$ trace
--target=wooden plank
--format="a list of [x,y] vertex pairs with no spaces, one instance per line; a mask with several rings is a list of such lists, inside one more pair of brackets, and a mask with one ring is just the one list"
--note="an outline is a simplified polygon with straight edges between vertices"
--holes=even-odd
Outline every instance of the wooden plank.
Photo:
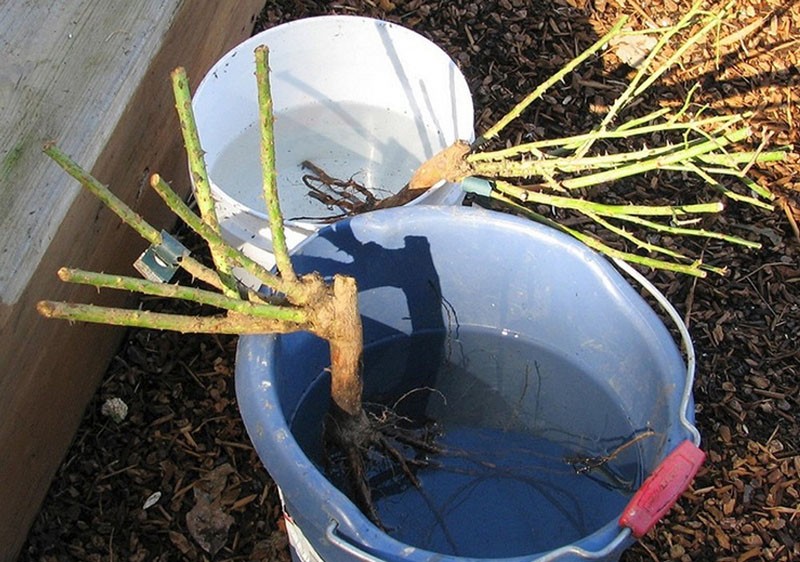
[[[84,301],[98,299],[96,292],[59,283],[54,273],[61,265],[131,273],[131,263],[146,245],[38,151],[43,138],[52,138],[132,206],[159,227],[172,224],[163,206],[144,184],[149,172],[158,171],[184,193],[188,190],[187,172],[169,85],[169,71],[179,64],[186,67],[194,86],[221,54],[248,36],[265,0],[245,0],[235,3],[176,0],[142,0],[108,3],[72,0],[52,3],[33,2],[6,3],[0,13],[0,38],[8,55],[0,65],[0,110],[3,115],[0,165],[0,232],[4,239],[0,261],[0,449],[0,562],[13,561],[80,420],[83,410],[125,331],[101,326],[75,326],[39,318],[34,303],[43,298]],[[120,305],[125,297],[105,293],[98,298]]]
[[26,285],[78,191],[74,183],[64,185],[57,170],[41,157],[40,148],[43,139],[57,138],[64,148],[82,162],[94,162],[104,146],[160,44],[150,39],[164,36],[181,3],[173,0],[158,0],[153,2],[123,2],[101,7],[91,1],[45,2],[9,2],[0,11],[0,25],[4,54],[0,68],[0,108],[0,146],[2,150],[0,172],[0,227],[5,243],[0,259],[0,303],[12,305]]

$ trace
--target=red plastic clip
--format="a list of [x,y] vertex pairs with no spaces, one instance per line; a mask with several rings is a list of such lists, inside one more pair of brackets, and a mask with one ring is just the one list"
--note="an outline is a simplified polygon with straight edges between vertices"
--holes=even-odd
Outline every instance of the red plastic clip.
[[670,453],[646,480],[629,502],[619,520],[620,525],[631,529],[634,536],[639,538],[645,535],[675,503],[691,482],[705,459],[705,453],[690,441],[686,440]]

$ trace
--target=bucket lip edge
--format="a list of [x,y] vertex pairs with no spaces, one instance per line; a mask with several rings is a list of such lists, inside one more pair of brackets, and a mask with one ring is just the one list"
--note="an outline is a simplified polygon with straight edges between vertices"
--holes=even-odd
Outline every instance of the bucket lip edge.
[[[474,557],[467,557],[427,550],[398,540],[387,533],[375,527],[382,540],[393,546],[397,549],[389,552],[387,547],[375,546],[371,543],[363,545],[375,551],[384,551],[374,555],[361,549],[362,545],[355,544],[352,538],[335,536],[341,523],[332,517],[325,529],[325,538],[335,546],[341,549],[340,542],[349,543],[346,552],[356,555],[363,560],[372,562],[386,558],[399,556],[406,558],[411,554],[420,555],[425,560],[435,560],[439,562],[554,562],[565,556],[572,554],[588,560],[592,560],[609,556],[620,548],[625,548],[634,542],[629,528],[620,526],[616,518],[595,531],[570,543],[548,550],[500,558]],[[608,534],[603,540],[606,545],[591,551],[588,543],[596,542],[601,534]],[[313,548],[313,544],[298,526],[302,536]]]
[[[214,73],[225,66],[231,58],[246,48],[260,45],[265,36],[283,33],[296,27],[301,27],[311,24],[345,22],[349,23],[358,22],[362,24],[374,24],[381,27],[391,28],[393,32],[401,33],[414,38],[433,48],[437,54],[444,58],[463,80],[470,95],[469,98],[472,103],[472,93],[464,75],[457,63],[440,45],[414,30],[400,24],[359,15],[331,14],[313,16],[291,20],[263,30],[233,46],[220,57],[207,71],[197,86],[193,97],[199,97],[204,90],[215,78]],[[473,122],[475,116],[470,112]]]

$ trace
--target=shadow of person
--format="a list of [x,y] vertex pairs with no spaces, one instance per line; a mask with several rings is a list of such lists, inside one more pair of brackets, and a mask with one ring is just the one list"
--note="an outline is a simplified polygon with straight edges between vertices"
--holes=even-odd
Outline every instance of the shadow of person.
[[343,221],[321,231],[312,244],[306,244],[291,258],[298,274],[317,272],[326,278],[339,274],[355,277],[359,290],[359,307],[362,318],[365,351],[364,392],[365,399],[391,405],[403,396],[397,414],[415,418],[423,415],[430,392],[411,392],[419,389],[435,386],[436,373],[445,358],[445,340],[449,322],[453,320],[442,295],[439,279],[428,238],[417,235],[404,236],[401,243],[383,236],[379,229],[367,240],[360,240],[350,221]]

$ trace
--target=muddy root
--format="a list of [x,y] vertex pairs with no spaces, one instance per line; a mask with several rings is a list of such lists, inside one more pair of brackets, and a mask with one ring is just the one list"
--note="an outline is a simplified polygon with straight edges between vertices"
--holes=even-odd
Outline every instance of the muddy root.
[[376,412],[362,410],[359,416],[352,416],[334,407],[326,420],[324,439],[328,476],[374,524],[385,530],[375,505],[374,494],[377,486],[388,479],[397,482],[401,476],[408,483],[417,488],[422,487],[416,471],[431,465],[428,457],[441,453],[442,449],[434,443],[439,433],[431,423],[418,427],[412,426],[406,418],[401,418],[385,407],[379,407]]

